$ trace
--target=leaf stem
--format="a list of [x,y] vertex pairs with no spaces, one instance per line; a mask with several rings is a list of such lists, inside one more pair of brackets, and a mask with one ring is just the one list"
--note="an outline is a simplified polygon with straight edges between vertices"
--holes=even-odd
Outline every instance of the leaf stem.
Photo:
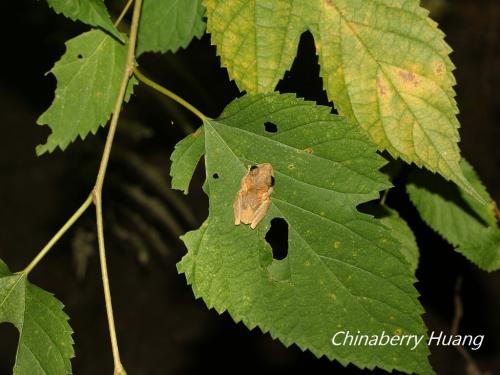
[[179,96],[168,89],[164,87],[147,77],[141,72],[136,68],[134,67],[133,73],[138,79],[140,81],[159,92],[175,101],[191,112],[204,122],[209,118],[184,99]]
[[121,82],[119,93],[116,100],[100,165],[94,188],[92,194],[94,203],[96,207],[96,216],[100,263],[108,323],[114,362],[114,374],[119,375],[126,374],[125,370],[121,362],[115,325],[113,311],[111,294],[107,267],[104,236],[104,231],[102,209],[102,189],[117,126],[128,83],[132,75],[135,62],[135,49],[142,3],[142,0],[135,0],[134,5],[128,45],[127,57]]
[[128,11],[133,2],[133,0],[128,0],[128,1],[117,19],[114,24],[115,27],[119,27],[118,26],[121,22],[124,17]]
[[87,209],[92,203],[92,195],[89,195],[88,197],[80,207],[66,222],[59,230],[42,249],[38,254],[23,271],[19,272],[27,276],[33,269],[51,249],[65,233],[80,217]]

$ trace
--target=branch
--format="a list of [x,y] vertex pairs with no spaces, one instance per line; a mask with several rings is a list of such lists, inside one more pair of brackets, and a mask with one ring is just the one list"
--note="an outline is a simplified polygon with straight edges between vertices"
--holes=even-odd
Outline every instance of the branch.
[[120,23],[133,1],[134,1],[134,7],[128,45],[127,57],[121,82],[119,93],[116,100],[112,117],[103,153],[98,172],[95,185],[91,193],[80,207],[42,249],[24,270],[19,272],[23,274],[28,275],[57,242],[66,232],[81,216],[93,202],[96,208],[97,233],[98,237],[99,252],[104,293],[112,349],[114,362],[114,375],[126,375],[126,372],[121,362],[120,357],[113,314],[112,302],[107,267],[105,251],[102,206],[102,190],[104,179],[117,126],[128,83],[134,71],[135,59],[135,49],[142,3],[143,0],[129,0],[116,22],[116,25]]
[[124,17],[128,11],[133,2],[133,0],[128,0],[125,6],[121,12],[119,16],[115,22],[114,21],[114,26],[117,27],[121,22]]
[[107,316],[113,355],[114,363],[114,375],[122,375],[126,374],[125,370],[121,362],[114,320],[111,294],[108,275],[105,249],[103,220],[102,213],[102,188],[109,160],[111,150],[126,90],[129,80],[133,73],[135,62],[135,50],[142,0],[135,0],[130,31],[127,56],[120,88],[118,96],[116,100],[113,113],[95,185],[92,194],[94,203],[96,207],[96,212],[97,230],[100,262]]

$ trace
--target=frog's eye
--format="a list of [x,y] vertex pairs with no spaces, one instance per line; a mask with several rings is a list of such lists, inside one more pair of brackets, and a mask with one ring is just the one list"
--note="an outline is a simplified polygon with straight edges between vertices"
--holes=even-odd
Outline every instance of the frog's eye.
[[258,168],[256,165],[252,165],[254,166],[251,166],[250,170],[254,170]]
[[271,187],[274,186],[275,183],[275,179],[272,175],[271,177],[271,184],[270,185]]

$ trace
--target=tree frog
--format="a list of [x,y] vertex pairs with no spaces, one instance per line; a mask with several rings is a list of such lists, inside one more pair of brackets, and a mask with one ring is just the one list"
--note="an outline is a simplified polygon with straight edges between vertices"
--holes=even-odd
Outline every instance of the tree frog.
[[273,168],[270,163],[257,164],[249,167],[246,174],[241,180],[240,189],[237,193],[233,204],[234,212],[234,221],[236,226],[242,222],[245,224],[250,224],[250,228],[254,229],[265,216],[270,205],[270,198],[273,191],[274,179]]

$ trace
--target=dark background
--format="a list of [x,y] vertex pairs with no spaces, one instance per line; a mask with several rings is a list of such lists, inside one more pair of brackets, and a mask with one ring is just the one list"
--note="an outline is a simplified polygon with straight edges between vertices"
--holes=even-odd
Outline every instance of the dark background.
[[[178,276],[174,265],[186,251],[176,235],[199,225],[207,214],[207,201],[200,188],[203,171],[198,169],[188,197],[169,191],[169,157],[175,143],[199,123],[192,115],[146,88],[138,87],[130,105],[125,109],[107,177],[104,195],[106,234],[109,268],[122,360],[129,374],[196,374],[201,372],[282,374],[300,370],[315,374],[338,373],[354,374],[369,373],[349,365],[347,369],[294,347],[286,348],[258,330],[250,332],[241,324],[235,324],[227,314],[220,316],[194,297],[183,276]],[[52,103],[55,77],[43,75],[64,52],[64,42],[88,28],[54,14],[43,1],[17,0],[2,3],[2,54],[0,74],[0,257],[15,271],[22,269],[86,197],[94,182],[105,135],[104,130],[83,142],[78,140],[63,153],[59,151],[36,158],[34,147],[45,141],[49,128],[35,125],[36,118]],[[498,95],[500,84],[500,50],[499,46],[500,2],[467,0],[441,1],[427,1],[454,51],[452,58],[458,68],[456,72],[463,154],[473,164],[496,201],[500,200],[500,179],[497,173],[500,159],[497,143],[500,139]],[[394,189],[389,196],[388,203],[399,208],[416,233],[421,253],[417,287],[426,313],[424,318],[430,330],[449,331],[454,312],[453,297],[456,278],[463,277],[462,297],[465,313],[460,332],[487,335],[483,347],[472,353],[480,368],[500,375],[500,274],[483,272],[468,262],[422,223],[401,189]],[[75,374],[111,374],[112,362],[95,240],[94,215],[91,208],[30,275],[32,281],[52,292],[65,303],[74,331],[76,358],[72,361]],[[219,63],[209,37],[193,41],[188,49],[164,56],[146,55],[140,61],[143,71],[181,95],[209,116],[216,116],[239,92]],[[298,58],[279,88],[325,104],[311,35],[305,35],[301,41]],[[466,373],[463,359],[453,348],[433,347],[431,361],[439,375]],[[11,373],[18,333],[11,325],[1,324],[0,329],[0,375]],[[117,15],[121,2],[111,3],[110,10]]]

